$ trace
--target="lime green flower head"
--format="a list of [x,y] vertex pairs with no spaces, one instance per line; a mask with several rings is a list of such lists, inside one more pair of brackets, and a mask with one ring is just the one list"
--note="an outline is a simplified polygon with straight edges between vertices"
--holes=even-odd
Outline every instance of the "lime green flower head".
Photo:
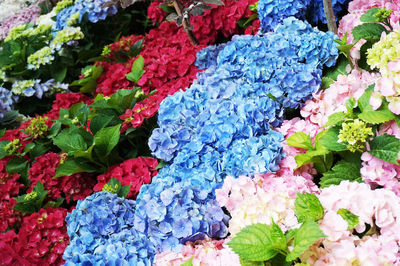
[[49,47],[59,50],[63,44],[68,43],[66,42],[72,41],[79,40],[84,38],[84,35],[80,27],[68,27],[58,32],[57,34],[52,41]]
[[56,14],[60,12],[62,10],[74,4],[74,1],[72,0],[64,0],[59,2],[58,2],[56,6],[55,6],[53,10]]
[[47,119],[49,118],[40,116],[32,119],[31,120],[29,125],[25,130],[28,135],[36,139],[37,138],[44,135],[48,130],[49,129],[47,124],[45,123],[49,120]]
[[49,47],[46,46],[32,54],[28,57],[27,62],[28,63],[27,68],[35,70],[40,68],[41,65],[46,65],[53,61],[54,60],[54,56],[53,54],[54,50]]
[[378,68],[384,76],[388,72],[387,68],[388,62],[392,61],[395,59],[400,58],[400,31],[395,31],[386,35],[384,34],[381,38],[381,40],[373,45],[372,48],[367,51],[367,63],[373,68]]
[[371,127],[367,127],[366,123],[358,119],[353,120],[355,121],[348,122],[344,122],[338,136],[339,140],[338,142],[348,142],[347,149],[352,152],[359,151],[363,151],[365,142],[366,142],[368,137],[374,135]]
[[74,26],[78,24],[80,16],[80,14],[81,13],[77,12],[76,13],[70,16],[67,21],[67,26]]
[[22,33],[26,30],[28,24],[24,24],[15,27],[10,30],[7,37],[6,37],[4,41],[6,42],[11,40],[15,40],[21,37]]
[[16,153],[16,152],[21,146],[20,140],[19,139],[15,139],[9,143],[5,145],[4,149],[5,151],[8,155],[12,155]]
[[118,185],[116,183],[114,187],[114,188],[110,185],[109,184],[105,184],[102,190],[102,191],[106,191],[112,193],[116,193],[118,189]]

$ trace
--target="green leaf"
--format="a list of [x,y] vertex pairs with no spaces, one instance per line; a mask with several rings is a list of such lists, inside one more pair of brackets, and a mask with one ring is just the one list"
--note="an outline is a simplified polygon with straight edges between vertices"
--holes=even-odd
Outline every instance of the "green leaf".
[[33,149],[31,150],[29,155],[32,160],[33,160],[37,157],[47,152],[50,148],[46,145],[38,143],[37,143]]
[[331,80],[328,82],[332,83],[337,80],[338,75],[346,75],[347,77],[348,73],[346,72],[346,68],[349,63],[347,59],[343,56],[341,56],[334,67],[328,68],[323,78],[324,79],[325,77],[325,81],[327,79]]
[[51,73],[52,71],[52,76],[55,80],[59,82],[63,82],[64,78],[65,79],[67,72],[67,68],[65,67],[63,68],[50,68],[52,69]]
[[326,149],[318,149],[316,150],[308,150],[306,153],[297,155],[295,158],[297,164],[297,168],[301,167],[302,165],[310,163],[315,161],[315,158],[321,156],[328,154],[329,154],[329,151]]
[[136,83],[138,82],[144,73],[143,66],[144,68],[144,58],[140,55],[134,62],[132,65],[132,68],[130,73],[126,74],[126,77],[127,79]]
[[352,33],[355,42],[360,41],[358,40],[363,39],[375,41],[379,41],[381,36],[382,32],[386,31],[385,27],[383,25],[375,23],[364,23],[353,28]]
[[91,130],[92,134],[95,134],[100,130],[108,125],[113,119],[113,117],[111,116],[103,115],[99,114],[99,115],[94,116],[90,122],[90,132]]
[[298,229],[289,229],[285,234],[286,241],[289,246],[289,243],[293,240],[296,233]]
[[385,110],[366,111],[360,114],[359,114],[358,118],[368,123],[375,124],[379,124],[392,120],[393,120],[397,117],[388,109],[387,110],[383,109]]
[[81,159],[68,157],[68,159],[62,164],[61,164],[57,167],[56,174],[53,178],[57,178],[63,176],[69,176],[77,173],[86,172],[90,173],[98,171],[100,172],[102,170],[98,168],[100,167],[95,167],[86,162]]
[[54,201],[50,201],[46,203],[43,207],[44,209],[51,208],[49,207],[53,208],[57,208],[61,206],[64,201],[64,198],[59,198]]
[[339,113],[335,113],[329,116],[328,121],[323,127],[329,127],[335,125],[339,125],[347,118],[347,114],[343,112],[337,112]]
[[17,202],[15,206],[13,208],[23,213],[24,214],[30,214],[39,211],[43,204],[43,202],[48,192],[49,191],[45,190],[43,184],[39,181],[34,187],[32,192],[28,194],[25,194],[15,198]]
[[181,266],[193,266],[192,260],[193,262],[193,255],[191,258],[180,265]]
[[379,19],[374,16],[380,9],[379,7],[375,7],[370,9],[360,17],[360,21],[363,22],[379,22]]
[[286,239],[278,225],[274,223],[272,225],[260,224],[255,224],[248,226],[244,228],[237,234],[236,234],[228,244],[229,247],[244,260],[255,261],[264,261],[268,260],[272,258],[278,254],[280,250],[285,251],[287,250]]
[[305,193],[297,193],[297,196],[295,202],[295,213],[297,217],[299,222],[312,221],[317,221],[322,219],[324,215],[324,210],[317,196],[313,194]]
[[380,40],[378,39],[379,40],[373,39],[375,40],[369,40],[361,46],[360,51],[360,58],[358,61],[358,66],[363,69],[367,71],[371,71],[371,68],[367,62],[367,52],[371,47],[372,49],[373,44]]
[[53,140],[54,145],[58,146],[62,151],[68,153],[69,155],[73,155],[76,151],[85,151],[87,148],[87,143],[86,143],[84,138],[80,133],[78,129],[74,127],[75,128],[69,128],[64,130],[56,137]]
[[0,138],[3,137],[6,131],[5,127],[4,129],[1,129],[0,132]]
[[295,132],[297,133],[293,133],[287,140],[287,145],[295,147],[302,148],[310,150],[314,148],[312,144],[310,136],[306,134],[303,132]]
[[158,170],[162,168],[166,165],[168,164],[168,163],[162,160],[161,160],[156,167],[155,170]]
[[[251,261],[245,260],[241,258],[239,258],[240,262],[240,265],[243,266],[263,266],[265,265],[264,262],[260,261]],[[181,266],[183,265],[182,263]]]
[[320,145],[321,144],[329,150],[332,151],[343,151],[347,149],[345,144],[341,143],[338,142],[338,135],[340,130],[339,127],[334,127],[325,131],[319,140]]
[[361,164],[357,164],[345,161],[341,160],[343,161],[340,161],[333,167],[331,171],[324,173],[320,181],[320,185],[322,189],[331,185],[339,185],[341,181],[345,180],[362,182],[361,181],[361,176],[360,172]]
[[292,251],[287,255],[286,260],[287,261],[292,261],[296,259],[301,255],[312,245],[321,238],[326,237],[316,222],[312,221],[308,221],[304,223],[303,223],[301,227],[297,230],[294,239],[294,247]]
[[12,158],[6,165],[6,171],[11,174],[17,173],[21,173],[26,170],[29,166],[29,164],[27,160],[23,158]]
[[1,159],[8,155],[8,154],[5,150],[5,146],[9,143],[11,142],[7,140],[3,140],[5,141],[1,141],[0,144],[0,159]]
[[119,192],[117,193],[119,197],[121,197],[126,198],[129,193],[131,186],[132,185],[128,185],[126,186],[122,186]]
[[370,98],[375,86],[375,84],[373,84],[368,87],[360,98],[359,97],[358,104],[358,108],[362,111],[360,112],[369,111],[373,110],[372,107],[369,102]]
[[61,122],[57,121],[51,126],[49,133],[48,138],[52,139],[53,138],[58,134],[61,129]]
[[359,217],[356,215],[350,212],[349,210],[341,208],[337,212],[348,224],[348,228],[349,230],[353,229],[358,225],[359,221]]
[[103,68],[101,66],[98,66],[94,67],[92,74],[92,78],[95,80],[97,80],[101,75],[103,71]]
[[398,159],[399,161],[398,155],[400,151],[400,140],[396,138],[396,137],[392,135],[385,134],[375,137],[370,143],[370,149],[369,153],[375,157],[388,162],[398,165]]
[[112,149],[117,145],[120,138],[120,130],[121,124],[118,124],[118,125],[111,127],[104,128],[100,130],[95,134],[94,139],[94,151],[99,155],[102,157],[107,156],[111,153]]
[[86,84],[81,87],[80,90],[81,93],[87,93],[94,92],[97,86],[97,81],[92,78],[89,78]]

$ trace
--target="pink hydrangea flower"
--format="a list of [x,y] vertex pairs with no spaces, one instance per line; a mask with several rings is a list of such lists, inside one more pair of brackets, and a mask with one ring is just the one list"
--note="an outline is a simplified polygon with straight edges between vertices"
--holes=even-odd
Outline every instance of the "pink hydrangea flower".
[[360,98],[367,88],[377,80],[380,74],[366,72],[368,71],[353,69],[348,75],[339,75],[336,82],[331,85],[328,89],[321,91],[314,96],[313,99],[307,101],[305,105],[301,110],[301,114],[307,121],[320,127],[326,124],[330,115],[337,112],[346,112],[346,108],[345,104],[348,99],[352,97],[356,100]]
[[240,266],[239,256],[232,251],[226,244],[230,239],[222,240],[216,240],[207,239],[194,243],[188,243],[182,247],[181,251],[177,253],[171,251],[167,251],[156,255],[155,257],[154,264],[157,266],[178,266],[191,258],[193,266],[207,265],[214,266],[230,265],[235,266]]

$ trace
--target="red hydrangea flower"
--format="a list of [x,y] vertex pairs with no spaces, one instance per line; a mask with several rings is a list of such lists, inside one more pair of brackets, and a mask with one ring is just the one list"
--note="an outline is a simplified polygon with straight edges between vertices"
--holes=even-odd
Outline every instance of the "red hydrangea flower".
[[16,252],[22,249],[21,245],[18,242],[18,236],[15,231],[11,230],[5,233],[1,233],[0,236],[0,259],[1,265],[14,265],[29,266],[33,264],[19,254]]
[[251,25],[246,28],[245,33],[247,35],[253,35],[257,34],[258,31],[260,27],[260,21],[259,19],[255,19],[252,23]]
[[15,206],[16,202],[13,198],[9,200],[0,200],[0,232],[3,232],[8,229],[13,228],[17,228],[20,223],[22,218],[22,214],[18,211],[12,208]]
[[[35,162],[34,162],[29,170],[29,176],[31,183],[28,192],[32,191],[34,187],[39,181],[44,184],[44,189],[49,191],[47,198],[53,200],[65,195],[66,202],[69,203],[71,199],[75,201],[89,196],[93,191],[92,189],[95,183],[92,175],[85,173],[79,173],[69,176],[65,176],[54,178],[57,168],[60,163],[61,155],[50,152],[37,157]],[[64,195],[61,194],[62,191]]]
[[80,102],[84,102],[86,104],[91,104],[94,100],[81,93],[77,92],[78,93],[71,92],[69,93],[58,93],[56,94],[56,98],[52,106],[52,109],[47,114],[43,115],[46,116],[50,119],[55,119],[59,118],[59,110],[62,108],[67,109],[71,107],[73,105]]
[[168,14],[160,8],[160,2],[152,2],[148,8],[147,12],[148,18],[152,20],[154,26],[157,22],[160,23],[161,23]]
[[117,180],[121,182],[122,186],[131,185],[130,191],[127,198],[135,199],[140,189],[143,184],[149,184],[152,178],[159,172],[155,169],[159,162],[154,158],[149,158],[137,157],[139,158],[130,159],[118,165],[111,166],[108,172],[98,176],[97,179],[98,182],[94,188],[95,192],[101,191],[104,185],[108,183],[112,177],[116,178]]
[[67,214],[67,210],[62,208],[50,208],[46,209],[42,209],[38,212],[24,217],[22,225],[18,234],[18,242],[20,249],[16,250],[22,257],[27,259],[34,265],[60,265],[65,262],[61,259],[65,249],[69,242],[66,225],[65,218]]
[[130,35],[132,36],[121,37],[120,40],[109,45],[108,46],[109,51],[110,51],[106,56],[107,58],[112,60],[114,62],[117,60],[125,60],[129,59],[128,55],[132,48],[135,44],[136,43],[144,37],[141,35]]
[[16,173],[14,174],[9,174],[6,170],[6,165],[10,159],[6,158],[4,158],[0,160],[0,200],[9,200],[18,195],[19,194],[19,190],[25,186],[17,181],[19,179],[20,175]]
[[127,80],[125,76],[131,72],[131,67],[128,66],[128,64],[116,63],[118,64],[113,64],[106,62],[102,62],[103,72],[97,82],[98,84],[96,88],[96,93],[101,94],[107,96],[111,95],[120,89],[131,89],[133,85],[132,81]]

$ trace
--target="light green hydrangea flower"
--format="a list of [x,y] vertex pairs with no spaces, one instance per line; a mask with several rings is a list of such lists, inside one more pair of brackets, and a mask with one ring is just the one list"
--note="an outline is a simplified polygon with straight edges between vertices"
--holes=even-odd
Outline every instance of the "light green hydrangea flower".
[[16,95],[23,95],[25,89],[33,88],[35,84],[36,81],[34,80],[18,80],[17,82],[16,80],[12,86],[12,93]]
[[76,13],[70,16],[67,21],[67,26],[74,26],[78,24],[80,16],[80,14],[81,13],[77,12]]
[[400,31],[395,31],[383,36],[380,41],[374,44],[371,49],[367,50],[367,63],[373,68],[378,68],[384,76],[388,72],[387,67],[387,63],[395,59],[400,58]]
[[15,40],[19,38],[20,38],[21,34],[26,30],[27,26],[27,24],[23,24],[15,27],[10,30],[7,37],[4,41],[6,42],[11,40]]
[[62,10],[74,4],[74,1],[72,0],[64,0],[57,3],[57,4],[53,9],[53,10],[56,14],[60,12]]
[[364,147],[364,143],[366,142],[368,137],[374,135],[371,127],[367,127],[366,123],[358,119],[353,120],[355,121],[342,123],[342,128],[339,132],[338,139],[339,137],[339,142],[348,142],[347,149],[352,152],[359,151],[363,151]]
[[62,46],[64,44],[70,41],[72,41],[79,40],[84,38],[84,35],[80,27],[68,27],[58,32],[57,34],[51,42],[50,47],[56,50],[59,50]]
[[34,70],[39,69],[41,65],[45,65],[48,64],[54,60],[54,54],[53,56],[54,50],[49,47],[43,47],[43,48],[37,51],[33,54],[28,57],[27,61],[28,63],[27,68],[30,69]]

